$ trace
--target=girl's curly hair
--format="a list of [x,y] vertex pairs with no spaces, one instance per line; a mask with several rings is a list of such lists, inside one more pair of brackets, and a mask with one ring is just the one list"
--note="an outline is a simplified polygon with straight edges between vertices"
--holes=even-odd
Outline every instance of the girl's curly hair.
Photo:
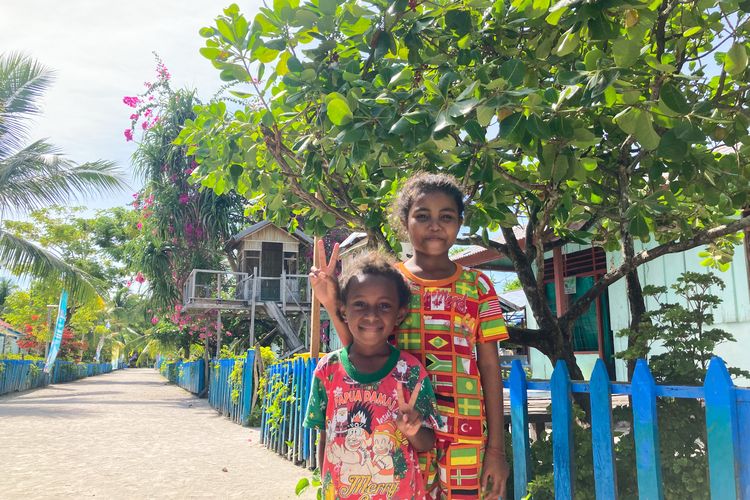
[[357,256],[353,262],[347,266],[339,281],[339,298],[341,303],[345,305],[350,289],[353,278],[360,276],[381,276],[392,281],[396,287],[399,308],[407,306],[409,302],[411,293],[402,274],[394,267],[394,260],[388,257],[381,251],[372,250]]
[[392,222],[405,236],[406,232],[406,223],[409,212],[416,198],[424,194],[435,193],[442,193],[454,199],[458,212],[459,217],[463,218],[465,206],[464,199],[465,195],[456,178],[451,175],[443,173],[437,173],[419,172],[408,179],[391,205],[391,214]]

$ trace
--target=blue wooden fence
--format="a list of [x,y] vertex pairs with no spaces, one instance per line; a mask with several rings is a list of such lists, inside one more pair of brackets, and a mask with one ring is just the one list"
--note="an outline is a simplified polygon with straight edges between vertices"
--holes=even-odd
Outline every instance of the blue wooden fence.
[[[640,498],[663,499],[656,408],[656,397],[699,399],[705,402],[710,489],[712,500],[750,499],[750,389],[735,388],[723,361],[717,357],[712,359],[703,387],[688,387],[656,385],[645,361],[638,361],[632,384],[610,383],[604,362],[598,361],[589,382],[571,382],[565,362],[558,362],[550,381],[529,381],[520,361],[514,360],[506,386],[510,393],[510,417],[512,432],[514,494],[517,500],[527,495],[527,484],[533,479],[530,474],[528,390],[550,391],[552,406],[552,433],[555,495],[557,499],[574,499],[575,495],[573,488],[575,471],[572,396],[575,392],[590,394],[591,410],[591,429],[595,482],[594,487],[597,499],[617,499],[617,488],[611,408],[611,395],[619,394],[632,396],[633,430],[636,447],[636,479]],[[266,447],[291,460],[311,468],[316,468],[315,433],[302,427],[315,360],[300,358],[271,366],[266,383],[261,426],[262,442]]]
[[645,361],[639,359],[631,384],[610,383],[604,363],[598,360],[589,382],[571,382],[565,363],[558,361],[550,381],[527,381],[520,362],[514,360],[510,378],[506,385],[510,387],[511,426],[512,430],[515,499],[526,496],[529,479],[529,443],[527,389],[551,391],[552,407],[552,431],[555,497],[559,499],[571,499],[576,496],[573,490],[575,467],[573,458],[572,411],[572,393],[589,393],[591,403],[591,423],[596,499],[617,499],[611,411],[611,394],[632,395],[633,427],[636,454],[637,483],[640,498],[663,499],[656,408],[656,397],[663,397],[705,400],[707,444],[711,498],[721,500],[750,499],[750,389],[735,388],[723,361],[717,357],[711,360],[703,388],[656,385]]
[[304,420],[316,360],[302,357],[270,366],[265,387],[261,425],[261,442],[268,448],[294,462],[303,464],[309,468],[315,468],[317,459],[315,444],[318,432],[312,431],[301,426]]
[[[249,422],[250,413],[252,408],[253,390],[253,368],[255,361],[255,351],[251,349],[241,358],[220,359],[212,361],[211,370],[209,376],[210,381],[208,394],[209,404],[221,414],[226,416],[236,423],[247,426]],[[236,368],[241,364],[241,378],[233,382],[229,377]]]
[[185,362],[181,360],[177,361],[169,361],[157,359],[156,367],[169,381],[194,394],[198,394],[203,391],[205,384],[205,379],[204,360],[200,359],[195,361]]
[[[255,351],[251,349],[241,358],[212,360],[209,372],[208,393],[209,404],[216,409],[219,413],[228,417],[234,422],[248,426],[254,392],[253,368],[255,360]],[[204,359],[190,362],[176,361],[169,361],[157,356],[155,366],[169,381],[194,394],[198,394],[202,392],[205,386]],[[230,381],[230,375],[235,369],[238,363],[242,364],[242,375],[239,381]]]
[[64,383],[83,378],[111,372],[112,368],[112,363],[75,363],[56,359],[50,374],[45,374],[43,370],[45,361],[17,360],[0,360],[0,395],[15,392],[22,391],[45,386],[51,383]]

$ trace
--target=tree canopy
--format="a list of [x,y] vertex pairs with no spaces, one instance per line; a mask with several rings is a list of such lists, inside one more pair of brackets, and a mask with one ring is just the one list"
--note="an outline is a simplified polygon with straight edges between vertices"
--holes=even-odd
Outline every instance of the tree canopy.
[[[232,94],[244,104],[216,101],[200,107],[177,139],[198,162],[192,178],[218,193],[235,191],[249,200],[253,208],[283,224],[303,214],[307,230],[318,233],[341,224],[367,230],[372,241],[397,247],[398,241],[387,223],[387,206],[403,179],[418,169],[447,171],[462,180],[471,199],[467,221],[476,242],[497,248],[511,258],[540,329],[533,331],[513,329],[512,340],[539,348],[552,359],[572,359],[570,331],[576,319],[606,287],[656,257],[707,244],[705,265],[727,266],[740,230],[750,224],[739,212],[750,203],[750,166],[748,162],[748,2],[708,0],[684,2],[666,0],[589,2],[536,0],[396,1],[277,0],[250,18],[232,5],[199,33],[206,39],[201,52],[218,69],[220,78],[235,85]],[[558,319],[548,305],[543,286],[543,251],[572,242],[623,251],[624,259]],[[525,228],[525,241],[519,241],[511,228],[520,224]],[[649,244],[648,249],[635,253],[633,239]],[[490,241],[489,232],[500,229],[504,241]]]

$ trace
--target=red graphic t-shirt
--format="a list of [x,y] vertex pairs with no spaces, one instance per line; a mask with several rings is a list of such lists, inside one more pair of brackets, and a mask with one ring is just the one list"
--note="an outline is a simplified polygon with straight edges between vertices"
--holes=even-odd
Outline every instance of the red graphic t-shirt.
[[304,426],[326,430],[324,462],[321,468],[321,476],[324,498],[347,499],[351,498],[392,499],[425,498],[424,482],[419,471],[417,454],[395,425],[398,408],[397,384],[403,384],[407,402],[418,383],[423,382],[414,408],[422,415],[423,425],[433,428],[439,427],[435,396],[426,371],[413,356],[393,348],[390,357],[382,369],[374,373],[361,373],[349,362],[348,349],[345,348],[327,355],[319,361],[314,373],[313,383]]

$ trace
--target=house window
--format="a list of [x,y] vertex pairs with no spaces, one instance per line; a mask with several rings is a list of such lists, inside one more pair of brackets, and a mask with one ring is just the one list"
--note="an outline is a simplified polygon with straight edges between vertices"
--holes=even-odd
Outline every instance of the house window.
[[248,274],[252,274],[255,268],[260,272],[260,251],[256,250],[246,250],[244,253],[244,260],[243,271]]
[[284,270],[286,274],[294,275],[298,274],[297,257],[297,253],[293,252],[284,252]]
[[[592,302],[587,311],[582,314],[576,321],[573,327],[573,347],[576,352],[599,352],[606,362],[610,361],[613,354],[613,339],[610,331],[608,297],[606,291]],[[573,303],[587,292],[606,271],[606,255],[603,249],[596,247],[586,250],[563,255],[563,276],[567,278],[575,277],[575,292],[568,295],[569,301]],[[551,259],[545,259],[545,292],[552,311],[556,314],[556,300],[553,263]]]

